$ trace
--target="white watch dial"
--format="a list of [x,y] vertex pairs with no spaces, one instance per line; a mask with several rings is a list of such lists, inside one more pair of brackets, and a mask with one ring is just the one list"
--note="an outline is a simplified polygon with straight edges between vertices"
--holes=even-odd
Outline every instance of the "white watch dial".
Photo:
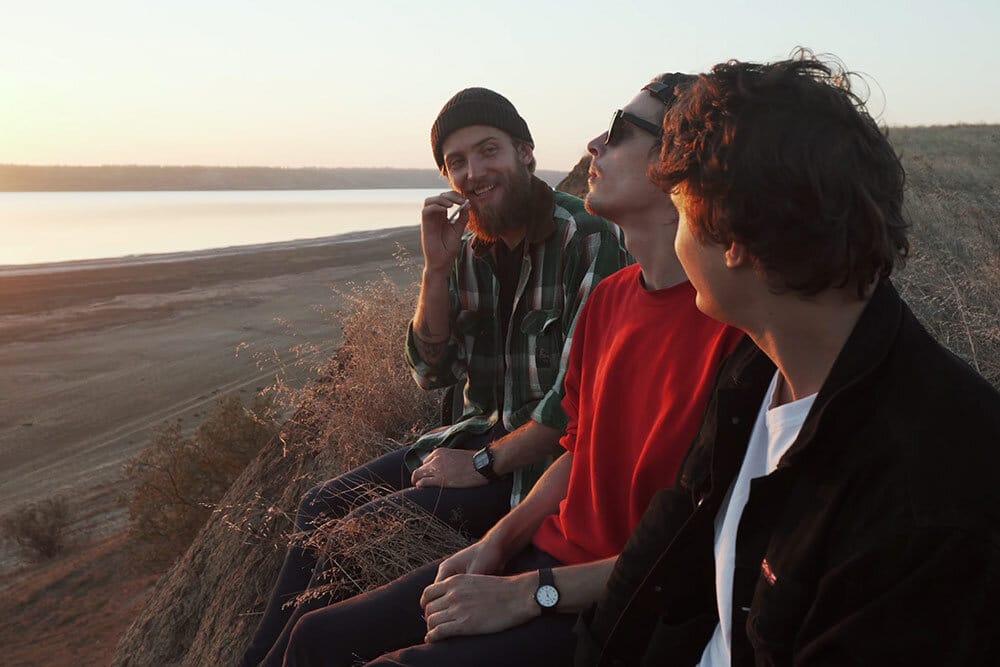
[[559,594],[556,588],[550,585],[541,585],[536,592],[536,599],[539,605],[545,608],[550,608],[555,607],[559,599]]

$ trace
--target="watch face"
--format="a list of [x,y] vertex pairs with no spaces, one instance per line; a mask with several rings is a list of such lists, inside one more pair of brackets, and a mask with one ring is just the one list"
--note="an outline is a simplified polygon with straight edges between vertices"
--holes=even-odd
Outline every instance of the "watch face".
[[536,600],[541,607],[546,608],[551,608],[555,607],[559,599],[559,595],[558,591],[554,586],[548,585],[541,585],[536,592]]
[[487,452],[483,450],[479,450],[474,456],[473,461],[474,468],[477,470],[481,469],[485,467],[489,464],[489,457]]

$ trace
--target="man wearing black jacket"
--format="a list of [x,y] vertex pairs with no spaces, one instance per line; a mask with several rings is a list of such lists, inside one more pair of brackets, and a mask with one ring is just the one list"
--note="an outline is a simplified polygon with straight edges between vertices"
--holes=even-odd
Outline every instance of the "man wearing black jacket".
[[904,172],[887,139],[849,88],[845,74],[808,56],[769,65],[729,62],[702,76],[667,114],[662,154],[651,175],[672,196],[681,216],[675,247],[705,313],[745,331],[748,336],[720,372],[702,427],[673,487],[656,495],[614,568],[604,600],[580,620],[577,665],[683,665],[1000,664],[1000,428],[1000,394],[928,335],[888,281],[908,251],[902,207]]

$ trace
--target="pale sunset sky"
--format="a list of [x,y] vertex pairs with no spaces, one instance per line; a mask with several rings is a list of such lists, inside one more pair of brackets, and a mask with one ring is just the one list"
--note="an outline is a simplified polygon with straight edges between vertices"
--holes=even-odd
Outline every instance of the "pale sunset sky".
[[491,3],[398,0],[336,1],[189,0],[0,0],[0,163],[433,167],[428,130],[442,104],[457,90],[474,84],[493,88],[511,99],[532,128],[540,168],[564,170],[575,164],[589,138],[604,130],[613,110],[625,104],[649,77],[663,71],[700,72],[725,59],[776,60],[800,45],[838,56],[849,68],[869,76],[872,112],[889,125],[1000,122],[1000,2],[994,0],[803,3],[725,0],[701,3],[631,0],[561,3],[520,0]]

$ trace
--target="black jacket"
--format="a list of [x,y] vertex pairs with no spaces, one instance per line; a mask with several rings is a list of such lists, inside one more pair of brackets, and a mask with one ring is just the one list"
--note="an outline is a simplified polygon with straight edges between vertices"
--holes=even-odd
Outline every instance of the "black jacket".
[[[820,391],[798,437],[772,474],[754,481],[738,528],[733,593],[733,665],[773,665],[1000,664],[1000,396],[989,384],[930,337],[887,281],[876,290]],[[738,473],[761,401],[775,369],[770,360],[746,338],[722,369],[701,430],[689,452],[675,488],[658,492],[615,566],[604,601],[581,619],[576,665],[695,665],[718,621],[714,584],[713,523],[725,494]]]

